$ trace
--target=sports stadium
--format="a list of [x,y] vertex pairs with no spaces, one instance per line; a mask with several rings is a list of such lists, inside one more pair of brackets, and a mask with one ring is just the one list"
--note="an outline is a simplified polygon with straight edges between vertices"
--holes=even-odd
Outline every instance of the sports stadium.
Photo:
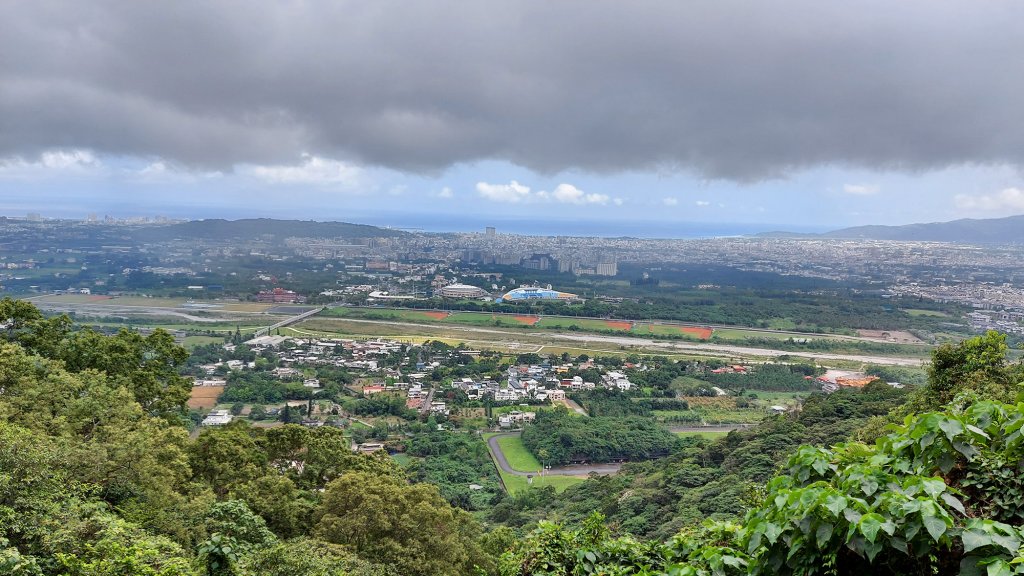
[[507,302],[511,302],[529,300],[547,300],[570,301],[580,300],[580,297],[574,294],[537,287],[522,287],[511,290],[500,299]]
[[480,298],[490,296],[486,291],[478,287],[464,284],[452,284],[441,288],[436,292],[441,296],[447,298]]

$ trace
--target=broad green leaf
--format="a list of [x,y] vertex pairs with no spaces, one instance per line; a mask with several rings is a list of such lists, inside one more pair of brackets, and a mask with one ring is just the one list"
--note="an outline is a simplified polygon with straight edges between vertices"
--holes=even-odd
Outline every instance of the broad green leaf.
[[834,528],[834,524],[822,522],[816,529],[816,542],[819,549],[825,547],[825,546],[833,536]]
[[877,536],[878,531],[880,530],[885,519],[877,513],[870,513],[863,516],[859,524],[859,530],[864,535],[868,542],[873,543]]
[[823,505],[834,517],[838,518],[841,512],[847,508],[847,500],[845,497],[838,495],[830,495],[827,496]]
[[924,526],[934,541],[938,542],[947,529],[946,522],[942,519],[935,516],[922,513],[922,518]]
[[966,515],[966,512],[964,506],[961,501],[950,493],[941,493],[941,498],[947,505],[956,510],[962,514]]
[[982,530],[976,529],[968,529],[963,532],[961,536],[964,548],[964,551],[968,553],[976,549],[989,545],[993,543],[992,536]]

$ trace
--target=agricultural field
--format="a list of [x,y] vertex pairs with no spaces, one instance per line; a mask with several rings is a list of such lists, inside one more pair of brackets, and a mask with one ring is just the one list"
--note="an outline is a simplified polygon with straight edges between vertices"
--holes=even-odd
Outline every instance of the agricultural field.
[[192,388],[190,397],[187,402],[187,406],[191,409],[204,409],[208,410],[213,408],[217,405],[217,401],[224,390],[225,386],[196,386]]

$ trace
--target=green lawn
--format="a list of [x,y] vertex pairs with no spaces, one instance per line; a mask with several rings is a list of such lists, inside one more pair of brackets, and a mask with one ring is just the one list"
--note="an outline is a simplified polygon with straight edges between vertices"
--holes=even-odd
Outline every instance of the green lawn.
[[677,432],[676,434],[680,437],[701,437],[710,440],[712,440],[726,436],[729,432],[721,431],[699,431],[695,432]]
[[526,472],[537,471],[541,470],[541,465],[534,456],[525,446],[519,436],[507,436],[499,439],[498,443],[510,465],[514,470]]
[[572,326],[577,326],[580,330],[595,331],[607,331],[612,329],[605,321],[593,319],[564,317],[543,317],[535,326],[542,328],[560,328],[567,329]]
[[412,462],[413,462],[414,458],[403,453],[397,453],[392,455],[391,454],[392,459],[401,466],[405,467]]
[[184,339],[183,344],[187,349],[191,350],[191,349],[201,345],[223,343],[224,339],[223,337],[203,336],[186,336]]
[[444,321],[453,323],[482,326],[494,326],[496,319],[501,319],[504,324],[515,325],[520,324],[510,317],[499,315],[493,315],[489,313],[469,312],[454,312]]
[[747,330],[738,328],[734,329],[730,328],[716,328],[713,333],[712,340],[735,340],[749,338],[762,338],[782,340],[786,340],[790,338],[812,338],[818,335],[810,334],[805,334],[779,333],[768,331]]
[[940,311],[919,309],[903,309],[903,313],[904,312],[911,316],[918,317],[949,317],[949,314]]
[[561,476],[557,475],[540,477],[535,475],[531,485],[526,477],[500,473],[502,480],[510,494],[515,494],[533,488],[538,488],[548,486],[553,486],[557,492],[561,492],[570,486],[584,482],[585,478],[569,476]]

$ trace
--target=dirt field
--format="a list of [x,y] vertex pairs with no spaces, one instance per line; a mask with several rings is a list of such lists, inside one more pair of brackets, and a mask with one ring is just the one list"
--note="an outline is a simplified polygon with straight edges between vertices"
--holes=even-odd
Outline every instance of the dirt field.
[[531,326],[535,324],[540,320],[539,316],[534,316],[518,315],[513,317],[513,319],[523,324]]
[[862,337],[867,338],[882,340],[890,342],[905,344],[923,344],[924,342],[909,332],[903,331],[860,330],[858,330],[858,335]]
[[628,331],[632,329],[632,322],[616,321],[604,321],[608,328],[615,330],[619,330]]
[[198,386],[192,388],[192,393],[186,405],[191,409],[211,409],[217,404],[217,400],[224,390],[225,386]]
[[449,313],[445,312],[429,311],[422,311],[420,313],[434,319],[439,320],[443,320],[448,317]]

